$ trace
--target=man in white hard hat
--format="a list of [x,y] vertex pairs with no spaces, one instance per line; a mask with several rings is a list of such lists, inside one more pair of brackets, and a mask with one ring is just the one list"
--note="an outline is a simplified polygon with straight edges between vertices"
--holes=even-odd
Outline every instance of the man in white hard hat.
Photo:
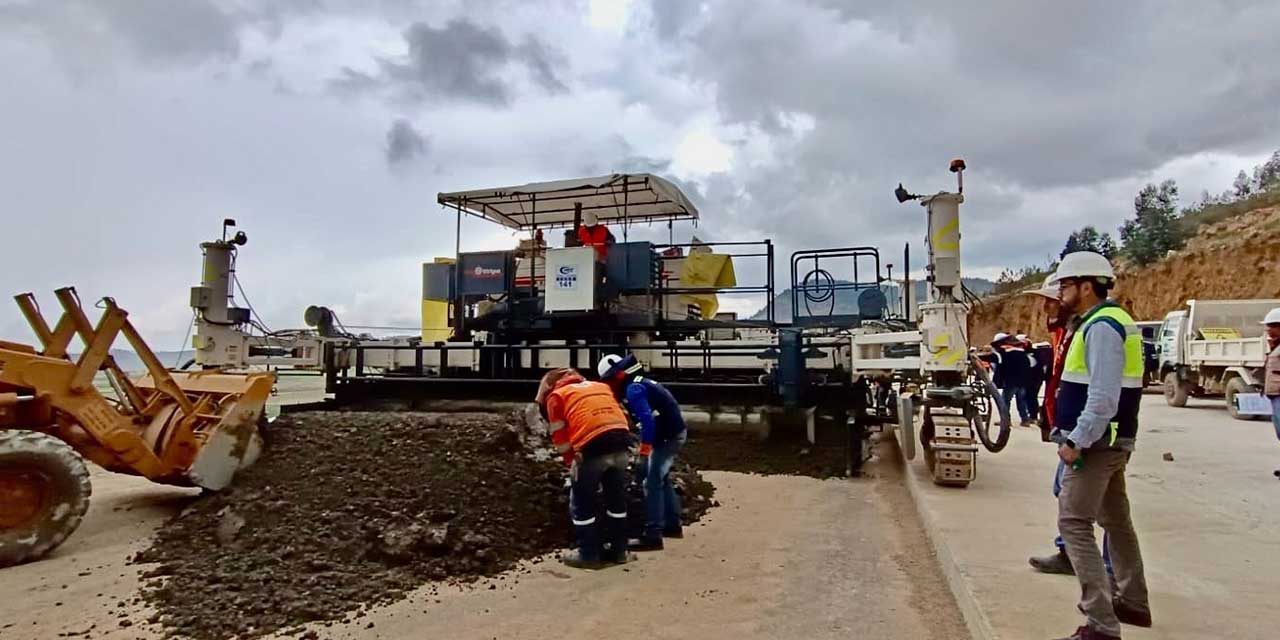
[[[1041,287],[1023,292],[1041,298],[1046,319],[1046,329],[1050,338],[1049,342],[1037,345],[1035,357],[1044,377],[1045,398],[1038,415],[1042,439],[1048,443],[1054,424],[1055,403],[1057,389],[1060,383],[1067,346],[1072,336],[1069,331],[1071,316],[1062,310],[1061,302],[1058,298],[1058,287],[1052,283],[1053,276],[1049,275]],[[1052,555],[1028,558],[1030,565],[1041,573],[1075,575],[1061,536],[1056,536],[1054,542],[1056,552]],[[1058,458],[1053,478],[1052,493],[1056,500],[1061,492],[1061,483],[1066,464]],[[1109,575],[1113,575],[1108,546],[1108,541],[1104,531],[1102,550],[1105,567]]]
[[[1139,542],[1131,520],[1124,474],[1136,440],[1144,371],[1142,335],[1131,315],[1107,297],[1116,280],[1113,268],[1105,256],[1092,252],[1078,252],[1065,255],[1050,282],[1057,285],[1063,310],[1077,316],[1063,363],[1063,373],[1056,396],[1053,438],[1059,444],[1059,456],[1065,465],[1059,497],[1059,531],[1081,586],[1080,608],[1088,622],[1065,640],[1113,640],[1121,638],[1121,623],[1150,627],[1151,616]],[[1095,521],[1107,532],[1117,592],[1113,593],[1093,532]]]
[[[1275,308],[1267,313],[1262,323],[1266,328],[1268,352],[1265,365],[1264,378],[1264,394],[1270,399],[1272,406],[1272,419],[1277,438],[1280,438],[1280,308]],[[1275,476],[1280,479],[1280,470],[1275,470]]]

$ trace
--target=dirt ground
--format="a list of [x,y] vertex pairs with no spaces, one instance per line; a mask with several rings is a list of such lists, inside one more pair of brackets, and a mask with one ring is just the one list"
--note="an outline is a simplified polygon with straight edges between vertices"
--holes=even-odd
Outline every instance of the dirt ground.
[[[901,468],[888,453],[885,462],[873,463],[873,477],[852,480],[707,472],[721,504],[663,552],[643,554],[635,564],[597,572],[575,572],[553,562],[522,563],[518,569],[469,585],[430,583],[411,591],[404,599],[332,627],[317,625],[302,632],[303,637],[364,639],[414,637],[487,638],[601,637],[618,634],[618,630],[659,638],[863,637],[946,639],[969,637],[923,534],[901,480]],[[79,532],[49,559],[0,571],[0,638],[157,638],[162,630],[144,622],[155,614],[140,598],[140,569],[127,560],[145,547],[156,528],[192,501],[192,491],[160,487],[132,478],[96,472],[94,503]]]

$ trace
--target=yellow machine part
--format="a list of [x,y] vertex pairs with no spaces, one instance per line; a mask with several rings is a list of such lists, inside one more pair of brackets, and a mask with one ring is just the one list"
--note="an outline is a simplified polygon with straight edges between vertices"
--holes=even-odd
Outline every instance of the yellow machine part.
[[[424,344],[447,341],[453,332],[449,324],[451,305],[445,301],[422,299],[421,306],[422,340]],[[433,260],[433,264],[454,264],[457,260],[447,257],[437,257]]]
[[[109,470],[139,475],[160,483],[220,489],[228,485],[235,472],[256,460],[263,445],[257,429],[276,378],[273,373],[230,374],[214,371],[168,372],[112,300],[105,298],[103,318],[94,326],[86,318],[73,289],[62,289],[57,292],[65,312],[53,330],[45,321],[29,293],[18,297],[18,303],[43,345],[43,349],[9,343],[0,344],[0,391],[31,397],[39,415],[47,415],[48,423],[15,425],[51,433],[71,445],[79,454]],[[135,382],[122,372],[108,353],[116,336],[123,334],[149,371]],[[72,336],[79,335],[87,347],[75,362],[66,353]],[[95,389],[94,377],[104,373],[116,392],[110,399]]]
[[[736,286],[736,277],[731,256],[706,252],[691,252],[684,260],[679,280],[682,287],[717,288],[727,288]],[[699,293],[697,294],[684,294],[684,298],[691,304],[698,304],[703,320],[709,320],[715,317],[719,307],[718,297],[713,293]]]

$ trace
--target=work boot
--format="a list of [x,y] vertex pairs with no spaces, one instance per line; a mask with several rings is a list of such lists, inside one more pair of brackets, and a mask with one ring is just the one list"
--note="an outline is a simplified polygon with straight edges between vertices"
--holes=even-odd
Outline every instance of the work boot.
[[1120,636],[1113,636],[1095,630],[1087,626],[1081,626],[1070,636],[1058,639],[1059,640],[1121,640]]
[[664,543],[661,536],[653,537],[646,536],[630,541],[628,546],[629,550],[641,552],[664,550]]
[[679,539],[683,539],[683,531],[682,526],[676,526],[676,527],[664,529],[661,534],[663,538]]
[[619,553],[610,552],[605,554],[603,558],[604,564],[626,564],[635,561],[637,558],[635,554],[625,551]]
[[1122,599],[1118,597],[1113,599],[1113,608],[1117,618],[1121,623],[1146,628],[1152,627],[1152,617],[1149,608],[1128,604]]
[[564,564],[570,567],[580,569],[595,570],[603,568],[606,565],[601,561],[584,558],[579,551],[572,551],[562,555],[559,560]]
[[1029,564],[1038,571],[1044,573],[1052,574],[1075,575],[1074,569],[1068,556],[1064,550],[1059,549],[1057,553],[1051,556],[1039,557],[1030,557]]

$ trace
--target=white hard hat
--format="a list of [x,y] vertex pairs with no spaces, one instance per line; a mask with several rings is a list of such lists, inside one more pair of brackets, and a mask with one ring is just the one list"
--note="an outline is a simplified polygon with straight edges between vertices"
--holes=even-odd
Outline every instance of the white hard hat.
[[1017,334],[1016,339],[1020,342],[1026,342],[1028,337],[1027,334]]
[[1002,332],[998,332],[994,337],[992,341],[993,344],[999,343],[1005,341],[1010,337],[1009,334]]
[[1265,325],[1276,324],[1280,324],[1280,306],[1269,311],[1265,316],[1261,324]]
[[1106,278],[1110,280],[1115,280],[1114,270],[1109,260],[1097,252],[1080,251],[1067,254],[1061,261],[1056,271],[1045,284],[1057,285],[1061,280],[1069,278]]
[[598,216],[595,212],[588,211],[583,213],[583,224],[586,226],[595,226],[599,223]]
[[615,354],[610,354],[605,356],[598,362],[597,371],[599,377],[604,378],[609,370],[617,363],[624,359],[620,356]]
[[1041,288],[1024,291],[1025,294],[1042,296],[1054,300],[1059,300],[1057,285],[1053,281],[1053,274],[1045,278]]

